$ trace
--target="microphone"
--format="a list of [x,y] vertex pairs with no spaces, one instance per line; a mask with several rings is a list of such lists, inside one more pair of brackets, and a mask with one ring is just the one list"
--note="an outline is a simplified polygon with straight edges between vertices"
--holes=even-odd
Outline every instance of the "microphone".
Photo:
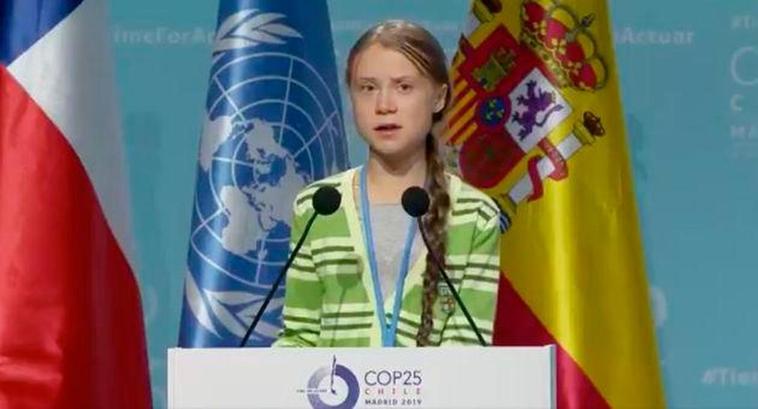
[[308,221],[302,234],[265,299],[247,330],[238,347],[244,347],[247,343],[254,330],[282,281],[286,272],[289,268],[304,242],[317,216],[321,215],[325,216],[333,214],[339,208],[341,201],[341,195],[336,188],[329,186],[321,186],[314,194],[312,198],[312,205],[315,211]]
[[312,204],[316,214],[325,216],[330,215],[337,211],[341,203],[341,195],[336,188],[329,186],[321,186],[314,194],[312,200]]
[[405,190],[401,198],[402,206],[408,215],[416,219],[423,241],[432,259],[439,270],[443,278],[465,316],[469,325],[473,330],[482,346],[488,346],[465,305],[453,285],[445,269],[437,256],[432,250],[422,223],[421,217],[428,212],[430,204],[430,199],[428,194],[423,188],[416,186],[412,186]]
[[427,213],[430,205],[430,198],[424,189],[417,186],[412,186],[407,189],[404,192],[401,199],[403,209],[412,217],[417,219]]

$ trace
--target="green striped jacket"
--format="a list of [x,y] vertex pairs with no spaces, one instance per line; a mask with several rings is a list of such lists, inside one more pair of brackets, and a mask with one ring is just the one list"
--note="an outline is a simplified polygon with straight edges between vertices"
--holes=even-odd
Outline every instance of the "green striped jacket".
[[[376,317],[374,290],[362,230],[358,200],[359,195],[354,194],[354,178],[358,169],[354,168],[309,185],[296,197],[291,235],[293,248],[313,212],[311,199],[316,189],[324,185],[333,186],[343,194],[340,209],[332,215],[318,217],[287,275],[283,314],[284,326],[273,346],[314,346],[339,347],[381,346],[381,325]],[[491,342],[499,276],[499,213],[492,199],[464,182],[456,176],[449,174],[449,192],[452,203],[448,220],[446,266],[452,281],[487,342]],[[441,278],[434,307],[433,328],[430,340],[434,345],[479,345],[476,336]],[[425,269],[427,252],[424,248],[412,263],[406,279],[398,321],[396,346],[415,346],[415,336],[419,327],[423,287],[422,274]],[[388,322],[391,318],[394,297],[387,297],[385,307]]]

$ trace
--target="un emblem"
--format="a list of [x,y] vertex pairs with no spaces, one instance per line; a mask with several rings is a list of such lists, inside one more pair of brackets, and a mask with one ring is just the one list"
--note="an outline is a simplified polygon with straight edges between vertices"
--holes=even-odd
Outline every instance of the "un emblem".
[[[319,66],[328,63],[325,57],[333,54],[307,50],[306,35],[287,24],[287,15],[244,9],[229,16],[218,26],[206,108],[207,116],[200,148],[196,197],[194,205],[186,289],[186,307],[202,327],[219,338],[215,345],[235,345],[243,335],[288,255],[292,203],[297,192],[308,183],[347,168],[347,157],[340,105],[334,83],[325,79]],[[272,342],[280,326],[282,298],[280,293],[271,303],[251,340],[251,344],[266,345]]]

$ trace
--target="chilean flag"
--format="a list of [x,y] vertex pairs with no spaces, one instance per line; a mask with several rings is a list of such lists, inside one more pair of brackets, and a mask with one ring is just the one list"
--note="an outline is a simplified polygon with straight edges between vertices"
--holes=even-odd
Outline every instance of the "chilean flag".
[[105,5],[102,0],[1,0],[0,5],[0,408],[150,408],[151,402],[144,329],[138,288],[132,268],[125,172],[109,55]]

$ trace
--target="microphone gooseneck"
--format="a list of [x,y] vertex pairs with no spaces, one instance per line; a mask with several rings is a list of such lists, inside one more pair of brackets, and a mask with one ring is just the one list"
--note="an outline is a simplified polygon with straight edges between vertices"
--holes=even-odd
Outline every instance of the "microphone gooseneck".
[[436,267],[439,269],[440,273],[466,318],[469,325],[475,333],[479,341],[482,346],[488,346],[465,305],[453,285],[447,273],[439,259],[432,249],[422,223],[421,217],[428,212],[430,201],[429,195],[423,188],[416,186],[412,186],[403,193],[401,201],[403,208],[411,217],[415,218],[424,243]]
[[341,195],[336,188],[329,186],[322,186],[313,194],[312,203],[315,212],[309,219],[302,234],[290,255],[265,299],[248,328],[239,345],[240,348],[245,346],[278,288],[286,273],[303,244],[315,220],[319,215],[326,216],[332,214],[339,208],[341,201]]

